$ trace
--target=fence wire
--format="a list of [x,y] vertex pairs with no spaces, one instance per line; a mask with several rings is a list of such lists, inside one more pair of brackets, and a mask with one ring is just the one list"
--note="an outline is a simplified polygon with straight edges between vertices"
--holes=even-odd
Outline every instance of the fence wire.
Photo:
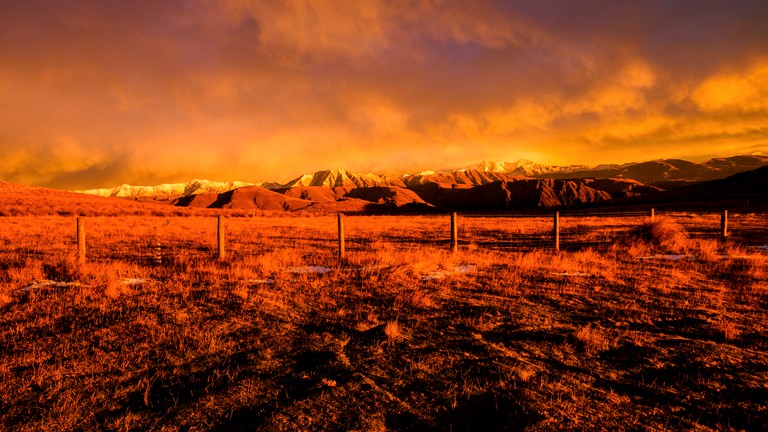
[[[119,260],[147,264],[161,264],[176,260],[188,263],[198,260],[208,260],[217,253],[217,219],[212,217],[85,217],[88,260],[99,261]],[[292,251],[307,261],[321,262],[336,256],[338,238],[336,217],[318,216],[314,217],[237,217],[223,219],[227,253],[231,257],[244,257]],[[450,247],[450,217],[446,215],[423,216],[344,216],[346,252],[351,254],[380,249],[409,250]],[[554,247],[552,216],[529,216],[525,217],[458,215],[458,245],[463,250],[525,251]],[[64,254],[74,254],[76,221],[74,217],[4,217],[6,229],[0,232],[0,245],[4,254],[12,254],[18,259],[46,260]],[[610,244],[624,239],[631,240],[640,225],[650,219],[642,214],[614,215],[560,215],[560,247],[567,251]],[[768,245],[768,214],[733,214],[728,217],[729,242],[747,246]],[[682,226],[690,238],[718,240],[721,234],[721,214],[661,213],[656,218],[669,217]]]

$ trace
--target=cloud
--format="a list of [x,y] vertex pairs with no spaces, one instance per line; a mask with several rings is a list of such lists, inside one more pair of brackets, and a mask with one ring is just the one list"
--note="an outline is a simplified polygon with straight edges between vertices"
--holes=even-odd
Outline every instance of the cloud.
[[766,2],[632,1],[537,2],[376,0],[367,2],[210,0],[170,1],[32,1],[0,3],[0,98],[8,108],[0,112],[0,177],[7,180],[72,188],[106,186],[125,182],[182,181],[194,177],[283,182],[304,172],[334,167],[392,172],[463,165],[482,158],[527,159],[556,164],[618,162],[658,157],[762,151],[767,136],[768,49],[765,42]]
[[749,113],[753,112],[764,113],[768,110],[768,58],[739,71],[711,76],[702,82],[692,93],[692,100],[705,112],[716,112],[727,111],[743,113]]

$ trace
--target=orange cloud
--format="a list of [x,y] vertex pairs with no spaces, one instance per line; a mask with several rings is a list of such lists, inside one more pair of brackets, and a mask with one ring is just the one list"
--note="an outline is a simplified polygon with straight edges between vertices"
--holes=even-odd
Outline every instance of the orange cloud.
[[719,74],[708,78],[694,90],[692,97],[695,103],[704,111],[718,111],[725,110],[743,112],[763,112],[768,111],[768,59],[756,63],[745,69],[735,73]]
[[257,181],[285,181],[304,172],[334,167],[395,172],[462,165],[482,158],[507,159],[528,158],[556,164],[619,162],[659,157],[762,151],[768,132],[768,55],[764,43],[765,8],[753,0],[730,4],[677,1],[669,7],[635,2],[484,2],[381,0],[357,3],[299,0],[269,2],[245,0],[100,2],[31,0],[0,3],[0,97],[6,107],[0,114],[0,179],[70,188],[89,188],[127,182],[180,181],[195,177]]

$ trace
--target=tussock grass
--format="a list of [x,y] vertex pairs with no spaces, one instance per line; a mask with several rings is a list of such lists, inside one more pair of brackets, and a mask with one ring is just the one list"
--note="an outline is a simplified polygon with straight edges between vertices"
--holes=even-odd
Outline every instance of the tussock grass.
[[587,351],[605,351],[612,347],[613,344],[609,336],[602,330],[587,324],[578,330],[575,335],[576,339],[581,342]]
[[635,229],[631,233],[631,238],[636,239],[653,247],[661,248],[663,251],[671,253],[683,253],[687,251],[689,246],[688,237],[687,233],[681,225],[672,219],[667,217],[659,217],[652,221],[646,221],[642,223]]
[[401,326],[398,321],[394,320],[386,323],[383,330],[386,336],[389,343],[393,343],[401,340],[405,338],[404,332]]

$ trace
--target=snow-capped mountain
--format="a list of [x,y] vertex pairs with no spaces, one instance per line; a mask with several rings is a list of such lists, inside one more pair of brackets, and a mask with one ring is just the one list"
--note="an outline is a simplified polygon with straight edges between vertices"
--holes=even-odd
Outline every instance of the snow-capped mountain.
[[363,187],[386,186],[394,186],[405,187],[404,183],[401,178],[384,175],[368,173],[369,174],[360,174],[341,169],[330,170],[318,171],[312,174],[307,174],[290,181],[282,186],[284,188],[314,186],[339,187]]
[[220,193],[241,187],[253,185],[253,183],[239,181],[223,182],[212,181],[201,179],[195,179],[190,182],[180,183],[163,184],[151,186],[138,186],[125,184],[112,188],[86,190],[76,191],[81,193],[107,197],[142,198],[168,199],[183,196],[187,196],[211,192],[216,193]]
[[473,169],[461,169],[461,170],[434,172],[428,171],[412,175],[405,175],[401,177],[407,187],[415,187],[430,183],[464,185],[480,185],[500,181],[509,181],[520,178],[525,176],[495,171],[484,171]]
[[457,171],[462,171],[469,170],[485,172],[510,174],[516,176],[532,176],[544,174],[576,171],[589,169],[586,165],[552,166],[536,163],[525,159],[521,159],[515,162],[491,161],[483,161],[466,167]]
[[480,185],[500,181],[509,181],[524,177],[531,177],[557,173],[564,173],[590,169],[582,165],[558,166],[550,166],[536,163],[529,160],[522,159],[515,162],[493,161],[487,160],[458,169],[454,169],[434,171],[424,171],[417,174],[407,174],[400,177],[408,187],[428,183],[449,183],[467,185]]
[[381,174],[361,174],[342,169],[325,170],[300,176],[286,183],[251,183],[239,181],[219,182],[204,180],[194,180],[190,182],[144,186],[123,185],[108,189],[96,189],[77,192],[102,196],[166,200],[206,193],[222,193],[245,186],[259,186],[269,189],[284,191],[291,188],[304,187],[356,188],[377,186],[420,188],[428,184],[467,186],[482,185],[497,182],[518,181],[522,178],[555,179],[595,178],[602,179],[630,179],[667,188],[675,187],[695,181],[703,181],[726,177],[733,174],[757,168],[768,164],[768,156],[749,155],[713,159],[704,163],[696,163],[675,159],[670,159],[618,165],[601,165],[590,167],[581,165],[549,166],[522,159],[515,162],[483,161],[460,169],[436,170],[426,170],[416,174],[407,174],[400,177]]

